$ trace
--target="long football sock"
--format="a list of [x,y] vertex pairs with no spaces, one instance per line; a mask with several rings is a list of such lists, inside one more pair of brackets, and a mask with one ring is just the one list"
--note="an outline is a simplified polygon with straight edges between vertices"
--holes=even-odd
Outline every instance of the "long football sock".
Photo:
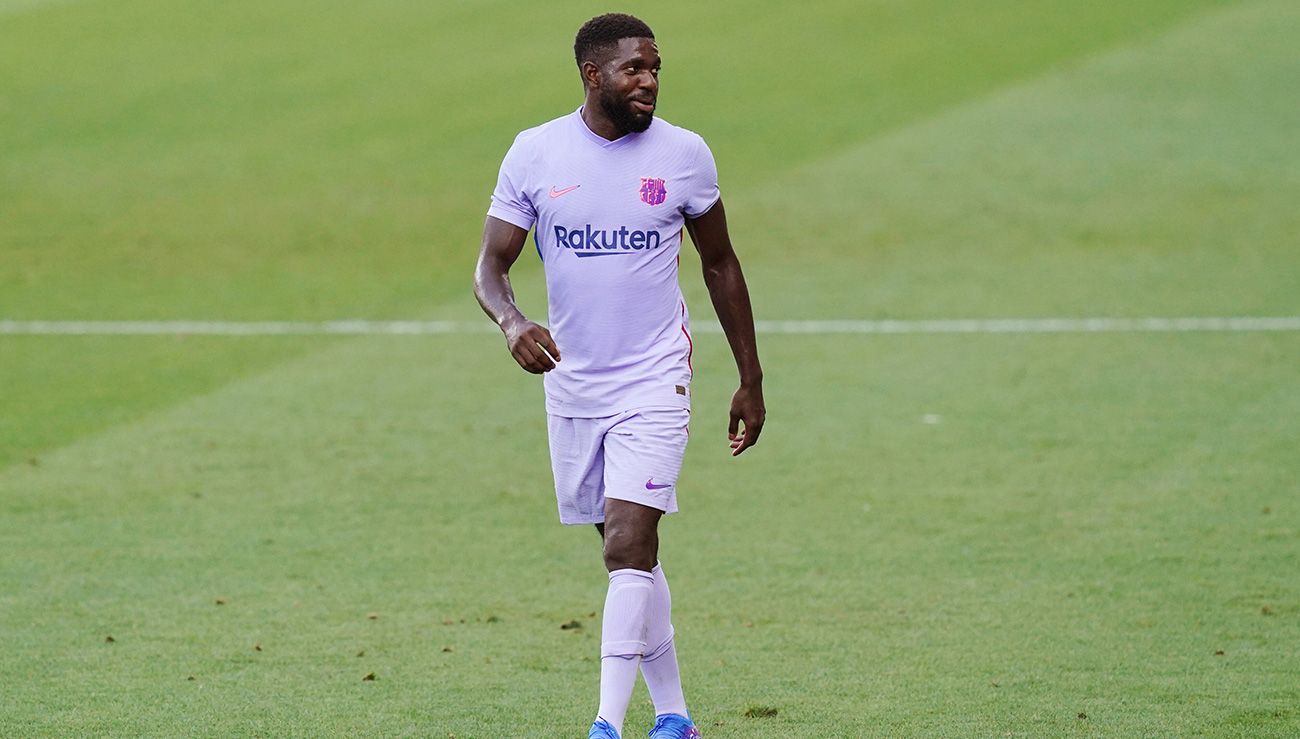
[[650,572],[633,569],[622,569],[609,572],[609,586],[603,614],[601,656],[601,679],[599,716],[621,733],[624,720],[646,644],[646,621],[654,583],[654,575]]
[[657,563],[652,572],[654,579],[647,619],[647,650],[640,664],[640,669],[655,707],[655,713],[659,715],[671,713],[687,716],[687,709],[683,693],[674,642],[674,629],[671,622],[671,593],[661,565]]

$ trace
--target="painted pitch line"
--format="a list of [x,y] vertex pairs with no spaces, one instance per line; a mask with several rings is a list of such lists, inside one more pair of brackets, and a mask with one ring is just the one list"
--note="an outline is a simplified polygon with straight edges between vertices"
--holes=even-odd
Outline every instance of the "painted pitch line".
[[196,335],[242,336],[313,335],[424,335],[480,333],[492,328],[489,323],[475,325],[465,322],[443,321],[383,321],[349,320],[317,322],[297,321],[6,321],[0,321],[0,334],[15,335]]
[[1283,317],[1200,317],[1178,318],[1089,318],[877,320],[771,321],[757,321],[756,329],[765,333],[864,334],[948,334],[959,333],[982,334],[1158,332],[1233,332],[1300,331],[1300,316]]
[[[1300,331],[1300,316],[1273,317],[1104,318],[986,319],[894,320],[818,320],[756,321],[756,331],[765,334],[1005,334],[1084,333],[1272,332]],[[224,336],[331,335],[341,336],[477,334],[495,330],[488,321],[424,321],[404,320],[386,321],[346,320],[317,322],[295,321],[34,321],[0,320],[0,335],[139,336],[168,336],[201,335]],[[707,333],[721,333],[715,321],[696,325],[696,330]]]

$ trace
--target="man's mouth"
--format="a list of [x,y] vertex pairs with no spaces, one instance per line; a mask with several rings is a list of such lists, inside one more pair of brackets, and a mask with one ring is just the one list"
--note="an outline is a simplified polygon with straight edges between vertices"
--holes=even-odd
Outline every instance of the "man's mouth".
[[655,102],[653,101],[647,102],[635,99],[630,101],[634,110],[641,113],[653,113],[655,106]]

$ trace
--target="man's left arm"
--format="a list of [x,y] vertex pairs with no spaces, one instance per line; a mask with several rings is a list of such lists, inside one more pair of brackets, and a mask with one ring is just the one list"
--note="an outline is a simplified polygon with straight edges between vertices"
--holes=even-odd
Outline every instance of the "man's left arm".
[[730,241],[723,202],[719,199],[710,209],[696,218],[685,220],[686,228],[701,257],[704,279],[717,315],[731,348],[740,376],[740,386],[732,398],[728,433],[733,456],[756,444],[765,421],[765,409],[762,390],[763,375],[758,356],[751,304],[741,266]]

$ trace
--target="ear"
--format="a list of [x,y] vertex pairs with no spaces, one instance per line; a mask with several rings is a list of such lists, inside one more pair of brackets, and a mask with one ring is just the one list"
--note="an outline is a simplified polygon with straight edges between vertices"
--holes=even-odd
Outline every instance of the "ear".
[[580,68],[585,87],[592,89],[600,89],[601,71],[598,65],[594,61],[587,60],[582,63]]

